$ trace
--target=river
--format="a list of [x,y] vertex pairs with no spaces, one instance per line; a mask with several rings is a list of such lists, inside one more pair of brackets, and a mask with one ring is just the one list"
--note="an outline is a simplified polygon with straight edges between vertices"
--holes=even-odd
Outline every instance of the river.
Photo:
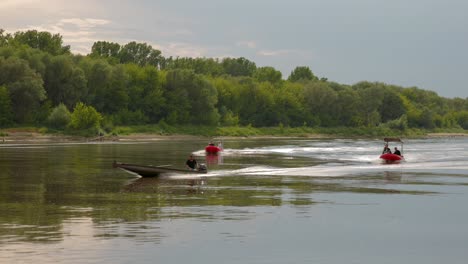
[[[406,139],[403,150],[405,161],[399,164],[382,164],[378,158],[383,146],[382,141],[367,139],[307,139],[287,138],[265,139],[224,139],[224,150],[219,156],[205,156],[204,150],[207,140],[159,140],[143,142],[48,143],[34,144],[0,144],[0,263],[285,263],[438,263],[465,264],[468,258],[468,138]],[[194,153],[199,162],[207,163],[209,173],[202,175],[169,174],[156,178],[141,178],[111,166],[114,160],[128,163],[182,166],[190,153]]]

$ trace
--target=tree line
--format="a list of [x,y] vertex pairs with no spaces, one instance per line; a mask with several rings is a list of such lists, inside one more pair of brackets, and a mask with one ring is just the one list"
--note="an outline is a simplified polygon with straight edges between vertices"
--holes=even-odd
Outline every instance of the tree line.
[[393,129],[404,130],[408,128],[459,128],[468,129],[468,100],[461,98],[443,98],[433,92],[414,87],[403,87],[377,82],[364,81],[350,85],[337,83],[315,75],[308,66],[297,66],[287,78],[283,78],[282,73],[272,67],[257,67],[255,63],[245,58],[212,58],[164,57],[160,51],[145,43],[130,42],[124,45],[105,41],[95,41],[88,56],[72,54],[69,46],[64,46],[61,35],[32,30],[10,34],[0,29],[0,127],[24,125],[43,125],[58,129],[83,129],[124,125],[157,124],[162,122],[174,125],[247,126],[262,127],[280,126],[301,127],[363,127],[386,126]]

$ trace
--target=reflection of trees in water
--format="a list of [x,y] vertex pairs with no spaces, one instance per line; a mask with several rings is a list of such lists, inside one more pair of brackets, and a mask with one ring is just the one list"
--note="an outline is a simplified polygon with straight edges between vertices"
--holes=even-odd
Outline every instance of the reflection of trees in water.
[[206,184],[206,178],[179,179],[170,179],[159,177],[147,177],[145,178],[140,178],[130,183],[123,187],[123,192],[138,193],[157,193],[162,194],[162,193],[175,195],[190,194],[203,194],[202,186]]
[[389,182],[400,183],[402,179],[403,173],[402,171],[385,171],[384,174],[384,179]]

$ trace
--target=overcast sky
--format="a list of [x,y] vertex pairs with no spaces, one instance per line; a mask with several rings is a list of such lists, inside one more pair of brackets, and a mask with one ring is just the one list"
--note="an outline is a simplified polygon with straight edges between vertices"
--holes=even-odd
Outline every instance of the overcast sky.
[[32,29],[62,34],[65,44],[71,45],[73,53],[87,54],[95,41],[103,40],[125,44],[131,41],[145,42],[162,51],[164,56],[215,57],[245,57],[260,66],[272,66],[283,73],[283,78],[287,78],[295,66],[309,66],[315,75],[343,84],[353,84],[362,80],[383,82],[408,87],[416,86],[422,89],[432,90],[445,97],[468,97],[468,82],[464,80],[468,73],[468,1],[463,0],[263,0],[76,0],[0,0],[0,27],[11,33]]

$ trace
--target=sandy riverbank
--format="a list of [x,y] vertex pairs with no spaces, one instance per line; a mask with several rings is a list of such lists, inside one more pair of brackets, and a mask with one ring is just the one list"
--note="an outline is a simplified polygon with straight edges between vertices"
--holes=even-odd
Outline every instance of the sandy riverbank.
[[[137,134],[113,136],[89,137],[83,137],[52,134],[43,134],[36,132],[8,132],[8,135],[0,137],[0,144],[11,144],[56,143],[74,143],[97,142],[102,142],[106,141],[111,142],[127,142],[150,141],[169,140],[198,139],[216,140],[221,139],[225,140],[230,139],[248,138],[255,139],[265,139],[270,138],[274,139],[289,138],[296,138],[298,137],[278,136],[259,136],[237,137],[233,137],[229,136],[225,137],[217,137],[206,139],[208,137],[187,135],[170,135],[148,134]],[[441,138],[464,137],[468,137],[468,134],[464,133],[430,133],[420,138]],[[334,138],[335,136],[331,135],[315,134],[304,136],[301,138]]]
[[171,140],[182,139],[198,139],[204,137],[199,137],[187,135],[168,135],[146,134],[137,134],[117,136],[84,137],[64,135],[50,134],[43,134],[35,132],[9,132],[7,136],[0,137],[0,143],[7,144],[49,143],[74,143],[97,142],[102,142],[106,141],[110,142],[143,141]]

